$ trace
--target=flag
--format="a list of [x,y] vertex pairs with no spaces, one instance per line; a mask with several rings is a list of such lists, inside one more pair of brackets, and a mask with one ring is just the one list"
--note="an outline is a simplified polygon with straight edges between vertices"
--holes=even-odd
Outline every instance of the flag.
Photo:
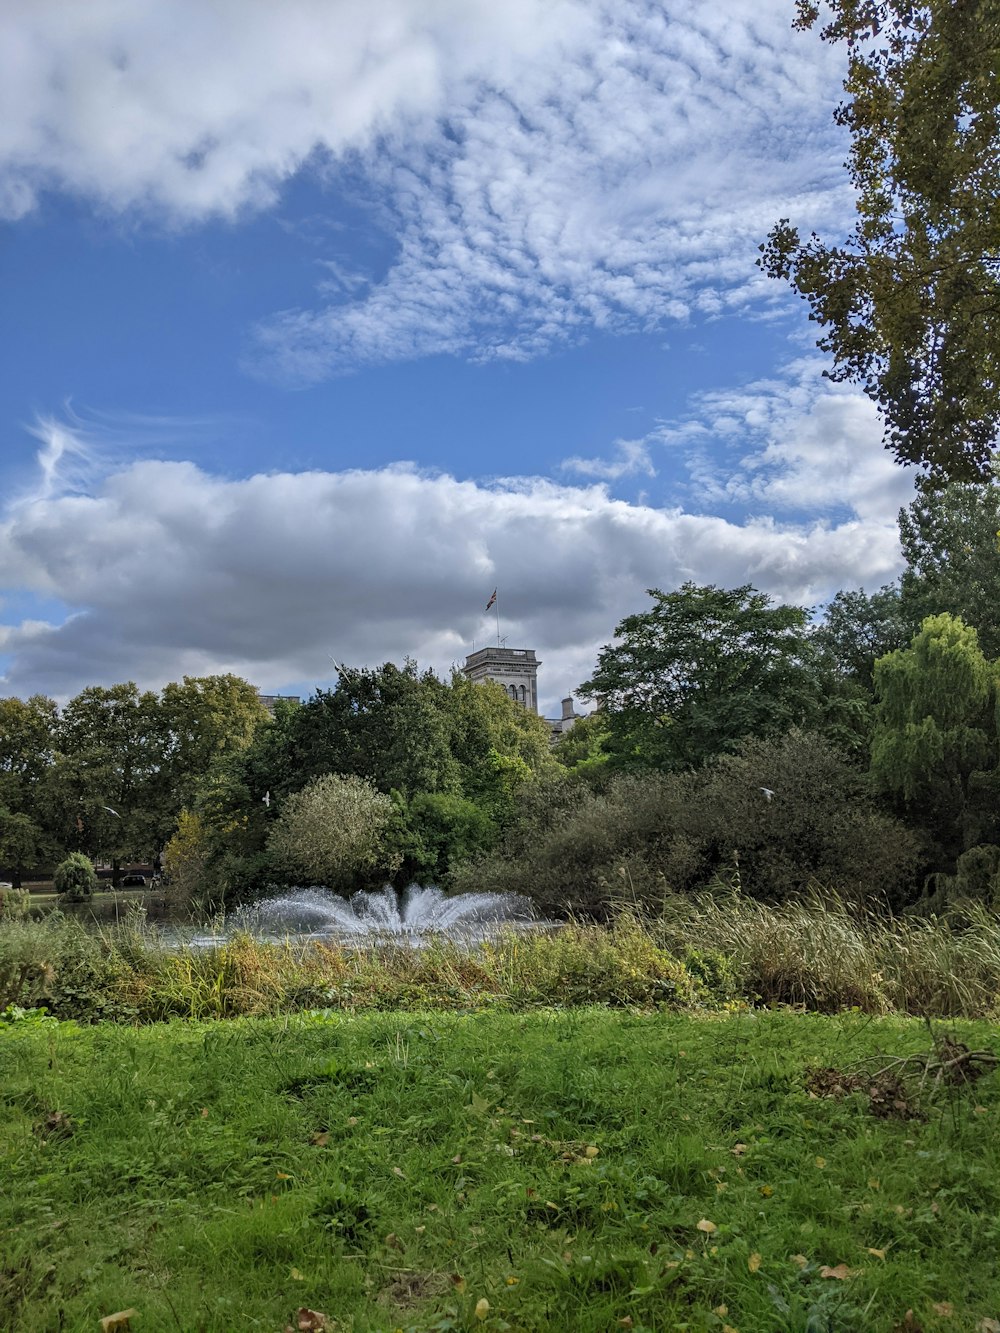
[[497,589],[495,588],[489,600],[486,605],[487,612],[493,606],[496,601],[497,597]]

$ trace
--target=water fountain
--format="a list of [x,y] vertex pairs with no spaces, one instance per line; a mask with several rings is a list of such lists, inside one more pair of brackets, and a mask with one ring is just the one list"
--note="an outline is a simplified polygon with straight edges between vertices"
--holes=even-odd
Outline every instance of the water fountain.
[[[465,943],[474,943],[506,929],[525,929],[542,926],[527,898],[511,893],[463,893],[448,898],[440,888],[413,885],[399,893],[388,885],[379,891],[359,891],[347,899],[323,887],[294,888],[277,896],[238,908],[226,921],[225,936],[241,930],[263,939],[278,940],[356,942],[377,941],[414,944],[440,934]],[[192,943],[217,942],[216,937]]]

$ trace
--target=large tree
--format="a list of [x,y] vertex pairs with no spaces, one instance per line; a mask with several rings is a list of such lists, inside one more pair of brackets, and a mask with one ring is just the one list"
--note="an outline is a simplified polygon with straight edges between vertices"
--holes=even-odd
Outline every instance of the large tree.
[[12,697],[0,699],[0,864],[10,868],[15,883],[19,885],[22,873],[50,850],[46,834],[47,780],[53,762],[58,713],[56,702],[42,695],[34,695],[26,701]]
[[997,667],[983,656],[976,631],[954,616],[929,616],[908,647],[888,654],[875,664],[877,715],[871,755],[871,776],[878,787],[895,797],[914,823],[934,837],[945,863],[975,844],[995,841],[997,822],[993,779],[997,765]]
[[916,627],[928,616],[949,612],[977,630],[980,648],[990,658],[1000,657],[1000,556],[997,551],[997,532],[1000,527],[1000,485],[994,483],[954,483],[935,493],[922,492],[899,516],[900,541],[907,567],[901,579],[901,611]]
[[674,769],[695,768],[712,756],[733,749],[743,737],[783,734],[791,727],[815,722],[821,711],[813,648],[808,631],[809,612],[793,605],[773,605],[769,597],[748,585],[731,590],[688,583],[670,594],[650,588],[653,608],[627,617],[616,627],[617,642],[602,649],[594,675],[577,692],[598,702],[609,731],[607,746],[616,762]]
[[[846,244],[830,243],[813,234],[805,241],[787,218],[776,224],[762,250],[761,266],[805,297],[823,333],[817,345],[833,357],[832,378],[859,383],[884,415],[886,443],[903,463],[918,463],[940,478],[967,480],[985,477],[1000,420],[1000,128],[1000,9],[994,0],[827,0],[822,39],[847,44],[846,98],[834,114],[852,135],[848,168],[856,193],[857,220]],[[820,21],[820,4],[799,0],[797,27],[808,30]]]

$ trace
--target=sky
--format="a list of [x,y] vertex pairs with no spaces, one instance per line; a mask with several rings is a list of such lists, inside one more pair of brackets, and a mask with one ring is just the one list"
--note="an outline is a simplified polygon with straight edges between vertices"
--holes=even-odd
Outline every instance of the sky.
[[70,697],[86,686],[132,680],[147,689],[187,676],[233,671],[270,693],[306,694],[333,684],[337,663],[374,666],[408,657],[443,674],[498,636],[489,596],[497,588],[502,641],[538,652],[541,705],[548,716],[590,673],[619,621],[685,581],[755,588],[818,611],[841,588],[882,586],[899,572],[896,513],[912,496],[912,478],[884,451],[876,412],[859,390],[830,382],[803,302],[756,268],[757,248],[779,217],[831,238],[846,236],[853,214],[844,132],[834,125],[844,53],[792,28],[793,0],[659,0],[87,0],[5,0],[0,34],[0,695]]

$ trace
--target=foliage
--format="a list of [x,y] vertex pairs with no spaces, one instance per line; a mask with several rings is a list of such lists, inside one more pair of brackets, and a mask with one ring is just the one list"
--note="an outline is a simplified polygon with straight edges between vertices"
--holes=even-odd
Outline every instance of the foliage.
[[49,841],[35,820],[25,813],[14,813],[0,806],[0,865],[11,866],[14,888],[20,887],[21,877],[27,868],[38,863],[48,848]]
[[984,827],[988,832],[995,804],[989,791],[982,800],[974,776],[997,766],[996,674],[979,649],[976,631],[954,617],[945,614],[927,618],[909,647],[889,654],[876,663],[877,722],[872,745],[871,768],[873,779],[883,790],[894,795],[911,815],[940,840],[946,854],[953,856],[981,840]]
[[[990,1227],[1000,1207],[996,1076],[949,1092],[950,1113],[901,1123],[874,1118],[860,1096],[809,1098],[811,1067],[919,1055],[929,1041],[922,1023],[846,1015],[831,1019],[783,1012],[704,1019],[589,1010],[528,1015],[399,1013],[92,1029],[15,1024],[5,1032],[4,1096],[0,1108],[7,1186],[0,1197],[0,1223],[5,1239],[0,1325],[10,1328],[97,1328],[100,1316],[134,1305],[150,1329],[322,1328],[295,1315],[312,1310],[332,1325],[425,1333],[504,1327],[598,1333],[625,1328],[837,1329],[838,1333],[889,1333],[898,1328],[988,1329],[1000,1301]],[[962,1023],[953,1040],[995,1048],[992,1028]]]
[[581,696],[599,701],[610,738],[607,744],[617,764],[649,766],[670,770],[696,767],[712,756],[733,748],[744,736],[780,734],[815,717],[820,706],[807,627],[807,612],[795,606],[772,606],[771,599],[748,585],[730,590],[687,583],[673,593],[651,589],[652,609],[626,617],[615,630],[618,642],[601,650],[593,677],[579,688]]
[[56,892],[64,895],[71,901],[79,901],[87,897],[97,888],[98,880],[93,864],[88,857],[81,853],[75,852],[66,857],[56,868],[53,879]]
[[922,490],[899,517],[900,542],[907,567],[901,579],[901,610],[916,630],[927,616],[949,613],[977,630],[980,648],[988,658],[1000,657],[1000,561],[997,554],[997,535],[1000,528],[1000,485],[995,481],[989,484],[954,483],[935,493]]
[[869,595],[863,589],[839,591],[825,609],[823,620],[813,631],[813,641],[833,664],[835,672],[855,682],[869,693],[873,688],[875,661],[887,653],[907,645],[918,624],[903,606],[899,586],[889,584]]
[[0,921],[20,920],[25,918],[29,912],[31,896],[27,890],[19,887],[0,887]]
[[255,687],[232,673],[205,677],[184,676],[182,683],[169,683],[163,689],[160,701],[168,738],[164,758],[169,768],[175,802],[192,802],[203,778],[221,758],[247,749],[261,728],[269,724],[269,715]]
[[443,793],[418,793],[406,804],[402,812],[406,830],[400,850],[404,852],[403,873],[406,878],[414,877],[436,881],[444,877],[452,866],[490,849],[497,838],[497,825],[481,806],[464,797]]
[[527,892],[546,915],[571,913],[601,919],[622,902],[655,911],[671,891],[692,892],[714,878],[730,876],[736,859],[743,889],[757,897],[780,900],[796,896],[814,881],[857,898],[879,896],[900,903],[915,895],[913,884],[920,861],[917,839],[896,820],[880,811],[864,775],[822,736],[796,733],[773,740],[746,740],[735,755],[720,756],[695,774],[619,774],[600,791],[579,783],[539,789],[496,852],[453,870],[450,882],[456,889]]
[[202,816],[183,809],[179,815],[177,828],[165,846],[163,856],[167,900],[181,909],[189,909],[205,899],[211,891],[210,868],[214,849]]
[[561,736],[551,752],[558,763],[582,776],[595,777],[608,763],[611,757],[608,750],[610,737],[605,716],[600,709],[576,721],[572,728]]
[[327,774],[287,797],[268,838],[268,849],[276,864],[289,873],[337,889],[357,888],[365,878],[377,874],[391,875],[399,866],[397,809],[392,800],[375,790],[372,784],[354,775]]
[[[1000,419],[1000,215],[994,183],[1000,171],[1000,15],[990,0],[826,0],[831,19],[822,30],[823,39],[848,45],[847,97],[835,117],[852,135],[849,169],[856,195],[857,220],[848,245],[829,245],[815,235],[805,242],[785,218],[771,231],[760,262],[768,275],[787,280],[810,304],[811,316],[824,331],[818,345],[833,356],[832,378],[860,383],[884,415],[887,444],[902,462],[922,464],[940,479],[967,480],[986,477]],[[799,0],[798,28],[810,28],[819,20],[820,4]]]

